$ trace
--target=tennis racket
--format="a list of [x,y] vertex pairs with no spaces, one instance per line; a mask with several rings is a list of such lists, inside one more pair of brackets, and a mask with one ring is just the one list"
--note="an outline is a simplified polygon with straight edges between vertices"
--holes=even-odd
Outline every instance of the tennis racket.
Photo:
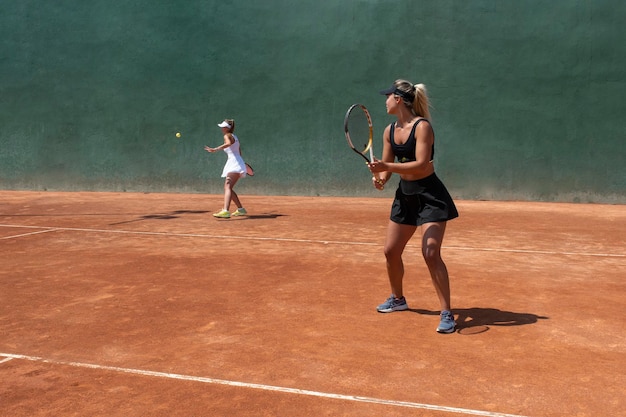
[[246,174],[249,176],[254,176],[254,171],[252,167],[247,163],[245,163],[246,169]]
[[[360,104],[353,104],[347,111],[344,120],[344,126],[345,136],[350,148],[368,162],[374,161],[373,146],[373,126],[371,117],[366,107]],[[381,186],[382,190],[382,182],[376,173],[374,177]]]

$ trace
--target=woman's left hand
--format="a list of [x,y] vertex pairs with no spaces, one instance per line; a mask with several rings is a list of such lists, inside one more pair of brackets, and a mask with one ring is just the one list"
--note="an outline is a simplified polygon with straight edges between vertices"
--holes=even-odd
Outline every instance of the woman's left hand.
[[384,189],[384,187],[385,181],[376,177],[377,176],[373,176],[372,179],[372,183],[375,188],[380,191]]

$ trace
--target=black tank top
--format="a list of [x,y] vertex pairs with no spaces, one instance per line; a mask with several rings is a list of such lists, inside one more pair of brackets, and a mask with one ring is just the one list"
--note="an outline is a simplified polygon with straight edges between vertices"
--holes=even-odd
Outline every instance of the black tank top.
[[[392,150],[399,163],[411,162],[416,160],[415,154],[416,148],[415,131],[418,124],[423,121],[427,121],[429,123],[427,119],[421,118],[416,121],[413,126],[408,139],[404,144],[399,144],[395,143],[394,138],[395,123],[390,124],[390,139]],[[433,131],[433,145],[432,145],[430,161],[434,159],[435,148],[434,145],[434,129]]]

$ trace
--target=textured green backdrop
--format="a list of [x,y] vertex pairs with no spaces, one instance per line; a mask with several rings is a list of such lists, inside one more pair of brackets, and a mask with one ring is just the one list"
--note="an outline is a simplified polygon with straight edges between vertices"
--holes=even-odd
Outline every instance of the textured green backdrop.
[[226,155],[203,152],[203,144],[218,145],[222,139],[216,123],[228,116],[236,119],[245,158],[257,169],[257,175],[240,183],[241,193],[315,195],[391,195],[393,186],[381,194],[370,189],[369,174],[360,159],[347,151],[343,134],[343,113],[352,102],[360,102],[372,109],[378,152],[383,126],[391,121],[377,92],[399,77],[427,84],[432,99],[437,151],[437,171],[455,197],[469,199],[510,199],[626,203],[626,100],[626,3],[621,0],[492,1],[350,0],[168,0],[8,0],[1,5],[0,25],[0,188],[36,190],[111,190],[221,193],[221,171]]

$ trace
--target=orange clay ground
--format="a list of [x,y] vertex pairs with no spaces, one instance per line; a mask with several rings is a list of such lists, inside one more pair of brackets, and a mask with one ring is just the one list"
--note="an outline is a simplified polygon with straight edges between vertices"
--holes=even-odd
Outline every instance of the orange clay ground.
[[251,216],[219,221],[210,215],[221,208],[221,195],[27,192],[0,191],[0,415],[13,417],[54,416],[388,416],[619,416],[626,407],[626,206],[608,205],[457,201],[461,217],[449,223],[442,253],[450,273],[458,332],[448,335],[437,334],[438,303],[419,250],[419,239],[414,239],[405,254],[405,292],[411,311],[380,315],[375,309],[389,294],[382,249],[391,199],[241,196]]

